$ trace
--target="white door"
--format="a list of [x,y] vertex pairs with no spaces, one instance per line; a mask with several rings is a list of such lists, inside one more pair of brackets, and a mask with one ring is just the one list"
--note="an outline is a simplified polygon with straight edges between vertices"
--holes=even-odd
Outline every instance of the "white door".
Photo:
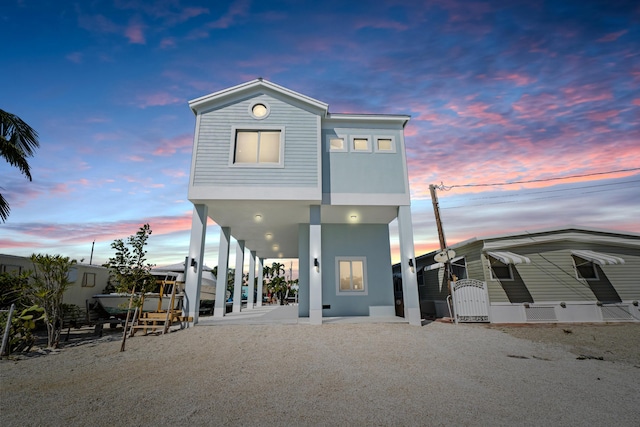
[[489,308],[487,287],[486,283],[475,279],[462,279],[451,283],[452,297],[454,309],[455,322],[489,322]]

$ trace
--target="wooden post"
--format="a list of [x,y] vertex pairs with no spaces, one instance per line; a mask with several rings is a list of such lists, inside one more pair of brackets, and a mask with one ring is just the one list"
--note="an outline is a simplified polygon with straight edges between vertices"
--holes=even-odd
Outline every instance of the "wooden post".
[[[8,345],[9,335],[11,326],[12,316],[15,308],[15,304],[11,304],[9,312],[5,329],[2,342],[0,349],[0,356],[3,356]],[[11,353],[10,352],[10,348],[8,351],[7,349],[7,354]]]
[[130,313],[133,304],[133,300],[135,293],[135,285],[132,290],[128,308],[127,315],[124,327],[123,338],[120,351],[123,352],[125,349],[125,345],[128,326]]

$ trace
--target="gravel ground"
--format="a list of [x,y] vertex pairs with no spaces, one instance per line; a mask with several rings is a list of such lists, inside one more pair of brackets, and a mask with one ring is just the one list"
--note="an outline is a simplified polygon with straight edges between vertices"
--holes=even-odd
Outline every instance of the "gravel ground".
[[567,325],[526,327],[446,324],[435,322],[419,327],[402,324],[248,325],[198,326],[161,336],[137,336],[127,340],[126,352],[120,352],[120,335],[111,333],[100,339],[76,340],[62,350],[41,356],[0,362],[0,419],[3,426],[169,425],[328,426],[492,425],[637,426],[640,415],[638,383],[640,376],[638,324],[612,325]]

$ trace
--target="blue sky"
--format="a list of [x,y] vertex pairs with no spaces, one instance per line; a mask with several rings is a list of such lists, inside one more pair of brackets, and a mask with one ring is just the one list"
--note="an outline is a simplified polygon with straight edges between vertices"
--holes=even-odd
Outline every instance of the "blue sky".
[[[186,198],[195,119],[186,102],[191,99],[261,77],[329,104],[330,112],[410,114],[406,140],[417,255],[439,247],[428,184],[489,184],[587,175],[569,179],[501,186],[457,187],[439,193],[446,236],[450,244],[473,237],[568,225],[640,232],[640,4],[636,1],[472,1],[462,0],[350,2],[338,1],[246,1],[136,0],[82,1],[6,0],[0,10],[0,37],[2,41],[1,108],[21,117],[39,132],[41,147],[31,160],[33,183],[5,163],[0,163],[0,186],[12,209],[9,219],[0,226],[0,254],[57,253],[87,262],[95,239],[94,264],[112,257],[111,241],[134,234],[143,223],[151,223],[148,260],[159,265],[180,262],[188,250],[192,206]],[[208,228],[206,264],[216,266],[218,230],[214,224]]]

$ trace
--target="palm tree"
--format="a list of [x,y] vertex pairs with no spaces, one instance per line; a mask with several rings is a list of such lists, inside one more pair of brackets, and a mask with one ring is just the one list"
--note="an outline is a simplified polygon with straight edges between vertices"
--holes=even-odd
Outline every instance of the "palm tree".
[[[27,158],[33,156],[35,149],[39,147],[38,135],[36,131],[18,117],[12,114],[0,109],[0,155],[12,166],[16,167],[32,182],[32,178]],[[10,208],[6,199],[0,193],[0,218],[4,223],[9,216]]]

